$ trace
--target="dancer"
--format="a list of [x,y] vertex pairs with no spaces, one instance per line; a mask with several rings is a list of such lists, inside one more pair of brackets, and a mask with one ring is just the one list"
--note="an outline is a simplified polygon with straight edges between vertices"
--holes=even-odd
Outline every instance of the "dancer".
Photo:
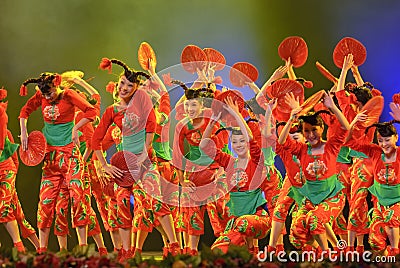
[[203,135],[200,145],[201,149],[211,156],[215,154],[214,161],[220,164],[225,170],[227,183],[230,189],[230,199],[227,204],[232,214],[232,216],[224,232],[214,243],[212,248],[219,248],[226,253],[228,244],[241,245],[247,245],[250,252],[254,253],[253,239],[263,239],[270,230],[270,217],[263,207],[267,203],[261,192],[261,188],[263,168],[263,159],[261,150],[253,136],[251,130],[246,123],[240,113],[237,103],[233,101],[229,96],[225,101],[239,125],[240,129],[232,129],[231,142],[233,151],[237,154],[237,158],[223,152],[219,149],[214,147],[210,141],[212,130],[221,115],[213,115]]
[[18,197],[15,185],[19,163],[17,153],[18,144],[15,144],[11,132],[7,129],[8,119],[6,111],[8,103],[4,100],[7,96],[7,92],[3,87],[0,90],[0,152],[0,196],[2,197],[0,203],[0,223],[3,223],[13,242],[15,248],[20,252],[25,252],[25,248],[20,237],[20,228],[22,233],[23,237],[28,238],[36,248],[39,246],[38,240],[36,232],[26,220],[20,203]]
[[[206,209],[213,229],[214,235],[218,236],[224,230],[226,223],[226,218],[224,210],[224,198],[218,198],[211,193],[214,190],[215,182],[221,174],[219,172],[219,165],[200,150],[199,145],[201,138],[209,120],[210,110],[203,107],[205,98],[212,98],[213,94],[209,88],[188,88],[182,81],[173,81],[173,83],[180,85],[184,90],[185,97],[184,108],[186,116],[176,124],[173,149],[173,165],[175,166],[180,185],[182,186],[181,203],[181,211],[183,215],[183,220],[189,236],[187,241],[185,241],[186,246],[190,247],[189,252],[192,255],[198,255],[198,244],[201,236],[204,232],[204,215]],[[188,150],[185,150],[185,141],[189,144]],[[217,126],[215,126],[214,133],[217,129]]]
[[[130,194],[133,192],[135,199],[135,207],[134,212],[135,218],[134,227],[138,230],[135,251],[140,254],[145,239],[152,226],[153,220],[149,217],[148,213],[153,214],[160,222],[168,236],[171,249],[174,255],[179,251],[179,247],[173,227],[172,218],[170,212],[159,200],[152,198],[138,185],[139,181],[143,185],[150,183],[155,189],[159,187],[158,176],[159,176],[155,166],[151,161],[153,159],[151,143],[152,143],[156,124],[155,117],[151,101],[146,92],[139,88],[142,82],[141,77],[150,78],[146,73],[141,72],[137,72],[131,69],[124,63],[115,59],[110,59],[102,58],[101,68],[110,70],[113,63],[119,65],[124,68],[124,72],[120,76],[118,83],[118,93],[120,101],[108,107],[103,114],[99,124],[94,133],[92,142],[92,146],[101,165],[105,172],[113,177],[123,177],[123,171],[107,163],[101,149],[101,142],[109,127],[113,122],[122,130],[122,148],[137,155],[137,164],[140,168],[143,163],[146,168],[141,177],[132,187],[120,189],[116,194],[118,206],[118,214],[123,222],[123,227],[119,229],[123,247],[121,262],[126,260],[133,256],[134,252],[131,252],[131,240],[132,218],[130,211]],[[156,194],[155,191],[150,194]]]
[[[292,109],[290,118],[279,136],[278,143],[283,144],[283,148],[294,155],[298,158],[306,179],[306,183],[298,191],[300,207],[291,225],[295,227],[291,237],[291,241],[298,249],[307,243],[312,243],[313,239],[317,241],[323,251],[328,251],[328,245],[325,224],[339,215],[343,208],[344,204],[344,196],[341,190],[344,186],[337,180],[336,173],[336,159],[348,129],[349,125],[345,117],[333,102],[332,97],[325,92],[324,99],[324,103],[337,117],[342,127],[337,129],[336,134],[327,141],[322,140],[322,135],[324,128],[323,122],[318,113],[301,116],[303,132],[308,144],[302,144],[287,138],[291,126],[301,109],[292,93],[286,97],[289,103],[297,102],[293,107],[297,105],[298,108]],[[324,211],[327,206],[329,211]]]
[[[39,89],[34,96],[30,98],[22,108],[19,116],[21,132],[21,145],[23,150],[27,150],[28,133],[27,132],[27,120],[31,113],[41,107],[44,121],[44,125],[43,132],[47,141],[47,149],[44,162],[41,184],[37,217],[40,245],[37,253],[43,253],[47,251],[48,242],[50,230],[54,216],[56,201],[61,186],[64,182],[68,185],[71,201],[72,213],[72,226],[77,229],[79,245],[82,246],[87,245],[87,226],[89,222],[88,215],[84,213],[87,209],[84,199],[82,156],[76,146],[79,145],[78,129],[82,126],[94,120],[96,113],[94,108],[74,90],[60,88],[61,76],[55,73],[42,73],[39,77],[26,80],[21,87],[20,95],[25,96],[27,93],[27,85],[31,83],[36,83]],[[74,125],[75,106],[85,113],[84,117],[78,124]]]

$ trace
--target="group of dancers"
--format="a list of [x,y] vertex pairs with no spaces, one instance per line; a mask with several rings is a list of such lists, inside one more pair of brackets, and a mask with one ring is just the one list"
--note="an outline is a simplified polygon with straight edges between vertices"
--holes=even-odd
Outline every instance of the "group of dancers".
[[[223,87],[222,79],[214,75],[221,67],[223,55],[218,53],[220,61],[197,58],[182,61],[185,69],[199,75],[192,84],[170,78],[175,74],[164,75],[162,80],[156,71],[156,57],[148,43],[147,54],[138,56],[144,71],[136,71],[120,60],[103,58],[98,67],[111,73],[114,66],[122,69],[119,79],[108,84],[105,90],[113,95],[114,103],[101,112],[99,91],[83,79],[83,72],[43,73],[22,83],[20,96],[28,95],[28,84],[35,84],[35,90],[20,111],[20,153],[29,152],[31,135],[27,130],[28,117],[40,107],[44,122],[42,132],[46,140],[40,187],[37,216],[38,237],[35,230],[26,220],[19,201],[15,185],[19,163],[17,144],[8,128],[6,89],[0,89],[0,217],[19,252],[26,251],[20,236],[30,239],[38,254],[47,253],[52,224],[61,250],[67,250],[69,210],[72,226],[76,231],[80,247],[87,245],[88,236],[92,236],[101,255],[108,255],[99,224],[98,215],[91,204],[93,195],[105,230],[109,233],[119,261],[123,262],[140,253],[149,232],[157,228],[163,239],[163,255],[197,254],[200,237],[204,232],[204,214],[206,210],[216,239],[210,248],[227,252],[229,245],[245,246],[253,255],[259,254],[258,241],[269,234],[268,253],[284,251],[283,235],[289,235],[291,244],[298,249],[318,252],[337,250],[364,251],[364,236],[368,235],[370,248],[380,254],[399,255],[400,197],[400,176],[396,128],[392,125],[400,120],[400,98],[394,94],[391,106],[393,121],[378,123],[383,106],[382,94],[369,83],[365,83],[358,70],[356,50],[342,56],[340,78],[325,74],[334,83],[329,91],[322,90],[305,100],[304,89],[310,82],[296,77],[293,67],[299,67],[295,52],[285,58],[285,64],[277,68],[261,88],[257,86],[249,63],[244,69],[236,68],[231,77],[232,83],[255,91],[255,98],[245,100],[240,90]],[[173,105],[167,87],[184,89],[182,97]],[[283,178],[274,163],[276,155],[282,159],[286,172]],[[356,82],[345,83],[350,69]],[[347,241],[347,249],[338,248],[339,239]],[[284,224],[289,213],[293,216],[289,229]],[[350,214],[345,218],[342,211],[347,201]],[[112,156],[106,154],[114,144],[118,151]],[[368,206],[367,197],[370,191],[373,207]],[[135,201],[131,210],[131,195]]]

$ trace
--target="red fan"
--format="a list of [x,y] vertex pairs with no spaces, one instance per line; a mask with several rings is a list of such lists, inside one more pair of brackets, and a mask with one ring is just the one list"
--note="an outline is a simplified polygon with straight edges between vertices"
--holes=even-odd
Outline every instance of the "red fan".
[[246,83],[251,82],[255,82],[258,78],[258,72],[257,68],[253,65],[249,63],[245,62],[238,62],[233,65],[230,71],[230,80],[232,84],[233,85],[237,87],[243,87]]
[[278,104],[274,116],[276,117],[277,113],[281,113],[285,115],[278,115],[278,119],[284,117],[284,118],[288,117],[287,114],[290,114],[291,110],[290,106],[285,102],[285,94],[292,92],[295,97],[299,97],[300,104],[304,102],[304,89],[302,85],[298,82],[294,80],[286,79],[279,79],[272,84],[267,90],[267,94],[269,98],[277,98]]
[[236,90],[228,90],[223,92],[216,96],[216,97],[213,101],[212,105],[212,109],[214,113],[218,113],[221,112],[221,119],[226,122],[230,122],[234,120],[235,120],[231,114],[225,109],[223,108],[223,104],[225,101],[227,97],[231,97],[233,101],[238,103],[239,111],[242,111],[244,108],[244,98],[241,92]]
[[343,66],[344,57],[349,54],[353,54],[353,58],[355,66],[359,66],[361,65],[365,62],[366,58],[366,49],[362,43],[355,39],[350,37],[346,37],[339,41],[339,42],[336,46],[333,52],[333,60],[335,64],[338,68],[342,68]]
[[301,116],[307,114],[307,112],[314,108],[314,107],[323,97],[325,93],[325,91],[324,90],[320,90],[305,100],[303,104],[301,104],[301,106],[302,110],[296,115]]
[[110,161],[111,165],[112,165],[124,171],[124,175],[120,178],[114,178],[116,184],[117,183],[119,186],[124,187],[129,187],[133,185],[135,181],[134,177],[138,178],[137,177],[139,173],[140,169],[140,168],[137,164],[137,156],[131,152],[127,151],[121,151],[116,153],[111,157]]
[[35,166],[42,162],[45,156],[47,145],[46,139],[42,132],[36,130],[31,132],[28,137],[28,147],[26,151],[22,151],[22,145],[19,149],[19,153],[21,160],[25,165],[30,166]]
[[199,47],[194,45],[187,45],[183,50],[181,54],[181,63],[184,69],[190,73],[196,73],[197,69],[202,70],[206,67],[207,61],[207,56],[205,52]]
[[208,61],[214,65],[215,65],[215,70],[221,70],[225,67],[226,63],[225,56],[224,58],[223,54],[216,50],[212,48],[205,48],[203,49],[207,57]]
[[139,47],[138,52],[138,59],[139,63],[144,70],[149,70],[149,65],[148,60],[150,59],[154,60],[153,61],[155,67],[157,62],[156,60],[156,56],[155,53],[150,45],[146,42],[142,42]]
[[317,61],[316,64],[317,69],[321,72],[321,74],[325,77],[330,81],[336,84],[338,82],[338,78],[337,78],[326,69],[322,64]]
[[382,112],[384,105],[384,98],[381,96],[376,96],[374,97],[373,97],[365,104],[360,112],[364,112],[364,110],[367,116],[367,120],[366,121],[357,123],[357,125],[361,126],[362,128],[366,128],[371,125],[379,121],[379,118]]
[[280,44],[278,48],[278,53],[281,58],[286,61],[290,58],[290,60],[294,67],[300,67],[304,65],[307,59],[308,55],[308,48],[306,43],[303,38],[296,36],[292,36],[284,39]]

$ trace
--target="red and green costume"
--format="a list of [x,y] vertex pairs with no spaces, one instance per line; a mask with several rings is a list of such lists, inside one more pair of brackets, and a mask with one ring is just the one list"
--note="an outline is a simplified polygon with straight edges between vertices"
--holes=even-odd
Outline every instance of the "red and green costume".
[[[224,233],[214,242],[212,248],[221,248],[224,252],[229,244],[241,245],[245,244],[245,237],[252,237],[255,239],[261,239],[265,237],[271,228],[271,218],[263,208],[267,201],[262,195],[261,185],[263,179],[262,175],[264,167],[264,161],[261,149],[258,145],[257,141],[253,140],[249,142],[250,150],[250,158],[245,170],[237,168],[237,159],[217,148],[214,160],[222,166],[225,170],[227,183],[230,190],[230,199],[227,204],[231,217],[226,228]],[[212,154],[211,150],[206,153]]]
[[[173,164],[176,168],[186,172],[187,179],[193,182],[197,188],[195,192],[191,193],[183,187],[180,199],[180,208],[182,216],[182,221],[179,227],[183,230],[187,231],[190,235],[200,235],[204,233],[204,212],[207,210],[214,233],[217,235],[223,231],[227,222],[224,210],[225,195],[228,189],[222,190],[226,185],[214,183],[219,180],[220,175],[218,171],[219,165],[199,148],[200,141],[210,119],[204,116],[199,127],[195,127],[187,117],[178,122],[175,129],[173,152]],[[217,130],[217,125],[214,126],[213,133]],[[209,109],[204,112],[209,112]]]
[[84,117],[92,121],[96,117],[96,112],[92,105],[91,105],[74,90],[66,89],[60,94],[59,99],[52,103],[43,97],[40,91],[37,91],[35,95],[28,100],[26,104],[22,107],[19,118],[28,118],[31,113],[41,107],[45,126],[42,131],[46,138],[48,144],[46,154],[44,159],[43,172],[40,189],[37,221],[39,229],[51,227],[54,215],[57,197],[61,186],[65,183],[68,187],[71,204],[72,224],[73,228],[87,225],[89,221],[87,210],[88,209],[84,199],[84,193],[83,166],[81,154],[72,142],[72,130],[74,125],[75,107],[76,107],[84,112]]
[[296,156],[299,160],[306,182],[300,189],[292,188],[294,198],[300,207],[292,221],[292,232],[290,238],[293,245],[297,248],[301,248],[312,239],[313,235],[321,234],[326,232],[324,225],[337,217],[341,213],[344,206],[345,197],[341,190],[343,186],[338,180],[336,174],[336,160],[347,131],[339,127],[336,132],[325,144],[324,153],[319,155],[312,155],[311,147],[307,144],[300,143],[288,138],[283,145],[283,149]]

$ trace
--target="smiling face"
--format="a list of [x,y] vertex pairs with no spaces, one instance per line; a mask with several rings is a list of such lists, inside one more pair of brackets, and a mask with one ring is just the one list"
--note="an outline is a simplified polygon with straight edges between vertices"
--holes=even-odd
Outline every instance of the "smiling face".
[[303,125],[303,131],[304,137],[308,143],[312,146],[317,146],[322,140],[322,136],[324,129],[322,126],[316,125],[312,125],[308,123],[304,122]]
[[184,110],[190,119],[194,119],[198,117],[201,114],[203,106],[201,102],[197,99],[190,99],[184,101]]
[[233,133],[231,137],[232,143],[232,147],[233,151],[237,154],[239,158],[244,158],[248,156],[249,148],[249,146],[245,139],[243,135],[234,134]]
[[398,140],[398,136],[397,135],[393,135],[386,137],[382,137],[378,132],[377,136],[378,144],[382,150],[385,155],[389,155],[393,153],[396,149],[396,144]]
[[129,101],[135,91],[136,91],[137,87],[137,83],[134,83],[130,81],[123,75],[122,75],[119,80],[118,85],[118,97],[126,101]]

